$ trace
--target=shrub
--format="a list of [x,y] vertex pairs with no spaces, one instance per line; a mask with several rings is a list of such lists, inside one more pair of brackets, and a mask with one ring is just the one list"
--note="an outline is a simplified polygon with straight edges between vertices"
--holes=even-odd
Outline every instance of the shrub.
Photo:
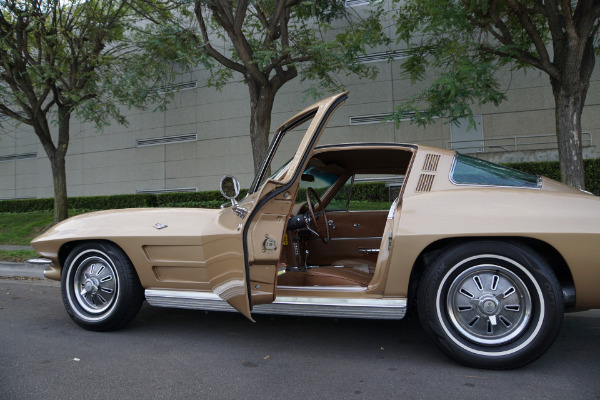
[[[547,161],[545,162],[534,162],[512,163],[506,163],[505,166],[536,175],[542,175],[554,180],[561,181],[559,161]],[[585,190],[595,194],[596,195],[600,195],[600,159],[586,159],[584,162],[585,184]]]
[[357,183],[353,184],[351,200],[354,201],[371,201],[373,202],[388,201],[388,192],[387,185],[383,182],[374,182],[370,183]]
[[[128,208],[153,207],[188,207],[219,208],[221,204],[228,202],[219,191],[206,191],[202,192],[184,192],[153,194],[132,194],[104,196],[72,197],[68,199],[69,209],[86,211]],[[0,212],[10,212],[17,213],[37,211],[52,211],[54,204],[52,197],[41,199],[30,199],[4,200],[0,201]],[[381,182],[355,183],[352,192],[352,201],[365,202],[377,202],[388,201],[388,189],[385,183]],[[506,166],[536,175],[542,175],[560,181],[560,170],[558,161],[544,162],[507,163]],[[585,159],[584,163],[585,175],[585,190],[600,196],[600,159]],[[305,191],[301,188],[298,195],[305,200]],[[239,198],[245,197],[248,189],[243,189],[240,194]]]

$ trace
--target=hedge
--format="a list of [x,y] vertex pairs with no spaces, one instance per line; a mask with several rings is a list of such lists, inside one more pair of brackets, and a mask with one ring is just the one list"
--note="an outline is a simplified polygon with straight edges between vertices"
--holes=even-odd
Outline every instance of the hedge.
[[[68,209],[85,211],[126,208],[155,207],[190,207],[219,208],[221,204],[227,202],[218,190],[199,192],[167,193],[157,194],[137,194],[102,196],[74,197],[68,199]],[[43,199],[32,199],[4,200],[0,201],[0,212],[18,212],[49,211],[53,210],[53,199],[48,197]],[[355,183],[352,194],[352,200],[359,201],[370,201],[375,202],[388,200],[388,191],[385,183],[381,182],[373,183]],[[503,164],[509,167],[537,175],[541,175],[560,181],[560,171],[558,162],[527,162],[525,163],[511,163]],[[588,191],[600,196],[600,159],[588,159],[584,161],[585,177],[585,187]],[[246,196],[247,188],[241,191],[240,197]]]
[[[152,207],[194,207],[217,208],[226,201],[218,190],[209,192],[177,193],[153,194],[135,194],[102,196],[72,197],[68,199],[68,209],[73,210],[89,211],[98,210]],[[0,201],[0,212],[18,212],[49,211],[53,210],[53,198],[45,198],[43,199],[30,199],[8,200]]]
[[[536,175],[542,175],[555,180],[560,181],[560,167],[558,161],[547,161],[545,162],[533,162],[511,163],[502,164],[509,167]],[[586,190],[596,195],[600,195],[600,159],[584,159],[585,189]]]

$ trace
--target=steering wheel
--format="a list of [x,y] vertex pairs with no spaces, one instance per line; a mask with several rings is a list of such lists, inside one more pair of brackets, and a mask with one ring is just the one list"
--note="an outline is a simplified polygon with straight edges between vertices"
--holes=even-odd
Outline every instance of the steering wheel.
[[[314,229],[311,229],[309,220],[306,224],[307,228],[325,243],[329,243],[330,238],[330,234],[328,221],[326,213],[320,198],[312,187],[308,187],[306,190],[306,197],[308,209],[312,221],[314,221]],[[326,236],[325,236],[320,232],[315,215],[313,205],[311,201],[311,194],[315,198],[324,219],[325,220]]]

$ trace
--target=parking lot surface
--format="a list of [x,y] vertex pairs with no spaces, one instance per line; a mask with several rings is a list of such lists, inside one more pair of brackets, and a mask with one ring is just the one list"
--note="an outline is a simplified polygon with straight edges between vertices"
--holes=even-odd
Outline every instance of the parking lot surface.
[[600,399],[600,310],[566,314],[559,338],[547,354],[531,365],[513,371],[492,371],[467,368],[448,359],[426,339],[417,321],[379,321],[267,316],[259,315],[255,324],[237,314],[154,308],[145,304],[138,316],[125,330],[104,333],[82,330],[69,319],[63,307],[58,283],[45,280],[0,279],[0,399],[105,399],[128,398],[151,399],[428,399]]

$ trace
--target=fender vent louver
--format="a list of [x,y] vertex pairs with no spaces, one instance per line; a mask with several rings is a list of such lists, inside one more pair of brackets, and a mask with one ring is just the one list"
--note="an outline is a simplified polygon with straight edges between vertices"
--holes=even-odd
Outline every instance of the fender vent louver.
[[197,134],[183,134],[185,135],[180,135],[160,137],[156,138],[140,139],[136,141],[136,147],[141,147],[158,145],[180,143],[197,141]]
[[429,174],[421,174],[419,178],[419,179],[415,192],[427,192],[431,191],[435,177],[435,175]]
[[433,172],[437,171],[438,165],[440,159],[440,155],[432,154],[427,154],[422,170],[424,171]]
[[37,157],[37,153],[33,152],[35,153],[28,153],[16,154],[12,155],[0,156],[0,162],[5,162],[22,160],[27,159],[36,159]]

